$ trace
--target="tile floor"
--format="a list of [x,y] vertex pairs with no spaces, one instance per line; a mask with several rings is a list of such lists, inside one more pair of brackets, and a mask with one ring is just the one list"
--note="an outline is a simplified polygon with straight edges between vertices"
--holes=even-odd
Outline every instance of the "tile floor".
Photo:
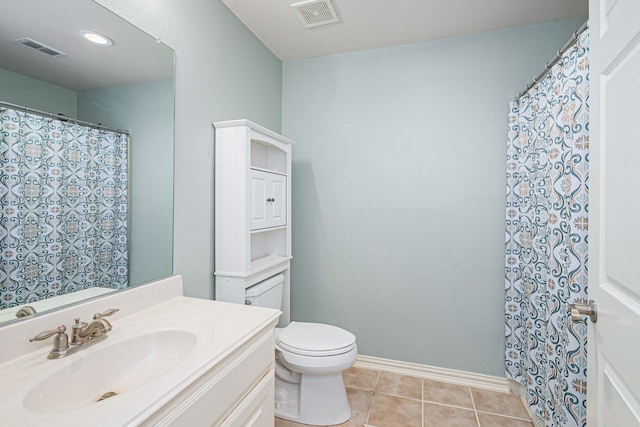
[[[352,418],[339,426],[346,427],[518,427],[534,427],[525,408],[518,397],[512,394],[500,393],[445,383],[387,372],[354,367],[346,371],[343,376],[352,411]],[[299,427],[304,425],[276,418],[274,427]]]

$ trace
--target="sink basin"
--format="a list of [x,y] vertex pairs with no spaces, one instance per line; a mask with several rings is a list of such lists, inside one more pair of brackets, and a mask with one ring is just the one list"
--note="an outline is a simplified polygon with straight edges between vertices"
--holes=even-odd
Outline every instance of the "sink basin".
[[[199,338],[191,331],[179,329],[162,329],[143,333],[110,344],[110,338],[90,348],[81,351],[65,359],[50,361],[49,370],[55,371],[32,386],[24,397],[23,406],[27,411],[51,413],[64,412],[95,404],[100,404],[102,400],[111,399],[145,384],[172,369],[192,351]],[[61,366],[55,363],[66,360],[68,362]]]

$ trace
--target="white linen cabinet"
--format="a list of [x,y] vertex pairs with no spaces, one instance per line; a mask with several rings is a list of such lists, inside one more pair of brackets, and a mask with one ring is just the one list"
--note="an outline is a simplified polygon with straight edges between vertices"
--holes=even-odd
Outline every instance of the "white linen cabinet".
[[[288,313],[290,281],[291,237],[291,149],[293,141],[248,120],[214,122],[215,135],[215,300],[245,304],[245,289],[274,275],[282,273],[285,277],[283,301],[283,312]],[[289,324],[288,315],[282,314],[280,324]]]

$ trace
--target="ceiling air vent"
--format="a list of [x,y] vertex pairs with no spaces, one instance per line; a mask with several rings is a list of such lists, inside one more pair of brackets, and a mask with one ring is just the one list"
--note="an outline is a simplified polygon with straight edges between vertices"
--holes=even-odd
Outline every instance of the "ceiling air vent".
[[34,49],[53,57],[67,56],[62,52],[41,43],[29,38],[22,38],[15,40],[15,42]]
[[330,0],[310,0],[306,1],[300,2],[291,5],[296,11],[306,28],[310,28],[335,22],[339,20],[336,12]]

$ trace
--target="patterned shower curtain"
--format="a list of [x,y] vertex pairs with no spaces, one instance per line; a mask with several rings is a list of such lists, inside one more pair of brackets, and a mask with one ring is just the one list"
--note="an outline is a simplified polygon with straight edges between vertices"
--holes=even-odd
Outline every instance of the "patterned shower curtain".
[[531,412],[543,420],[548,427],[586,426],[586,349],[587,329],[586,322],[572,323],[568,314],[568,303],[587,303],[588,158],[589,132],[588,30],[579,36],[575,45],[564,53],[561,59],[550,71],[547,77],[524,95],[510,104],[507,163],[506,252],[506,375],[523,385]]
[[18,305],[95,286],[123,289],[128,284],[127,237],[127,135],[83,126],[70,122],[0,107],[0,287],[0,309]]

